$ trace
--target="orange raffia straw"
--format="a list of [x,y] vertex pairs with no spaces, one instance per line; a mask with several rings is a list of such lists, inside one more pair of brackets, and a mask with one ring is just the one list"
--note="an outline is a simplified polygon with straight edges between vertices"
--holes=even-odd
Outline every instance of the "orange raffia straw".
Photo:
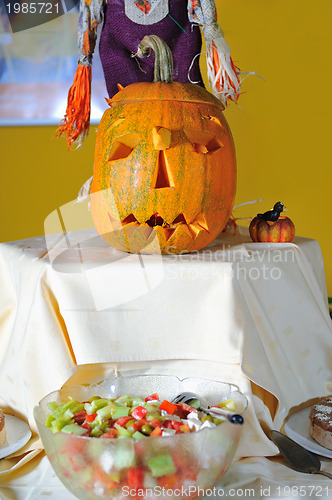
[[57,130],[57,137],[65,135],[69,149],[71,147],[72,143],[79,140],[79,144],[84,140],[88,133],[90,121],[90,107],[91,85],[91,66],[79,64],[76,70],[73,83],[68,93],[67,106],[66,113]]
[[226,106],[228,100],[237,101],[241,91],[241,86],[237,70],[230,55],[230,49],[225,39],[222,31],[216,20],[216,10],[214,0],[201,0],[198,2],[195,0],[189,0],[188,11],[189,19],[194,23],[199,24],[202,28],[206,43],[206,51],[208,78],[213,92],[222,102]]
[[230,99],[234,101],[238,100],[240,92],[240,82],[235,65],[231,57],[229,55],[229,63],[232,70],[231,72],[226,72],[225,69],[223,70],[220,63],[219,56],[217,49],[214,42],[212,40],[212,57],[213,71],[211,71],[210,79],[212,88],[215,86],[215,93],[224,95],[224,99]]
[[65,135],[69,149],[75,141],[80,146],[88,133],[90,121],[91,101],[92,60],[97,38],[97,27],[102,22],[103,16],[103,5],[105,0],[80,0],[80,13],[78,31],[79,59],[73,83],[68,93],[67,106],[66,113],[57,130],[57,137]]

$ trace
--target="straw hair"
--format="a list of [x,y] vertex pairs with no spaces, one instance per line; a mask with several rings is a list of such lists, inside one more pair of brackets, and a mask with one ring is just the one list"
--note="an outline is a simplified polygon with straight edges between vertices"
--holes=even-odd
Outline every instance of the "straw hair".
[[76,70],[73,84],[70,89],[68,94],[67,107],[65,115],[57,130],[57,137],[64,135],[67,141],[68,147],[71,148],[72,143],[79,140],[80,142],[84,140],[88,133],[90,121],[90,106],[91,84],[91,66],[79,65]]

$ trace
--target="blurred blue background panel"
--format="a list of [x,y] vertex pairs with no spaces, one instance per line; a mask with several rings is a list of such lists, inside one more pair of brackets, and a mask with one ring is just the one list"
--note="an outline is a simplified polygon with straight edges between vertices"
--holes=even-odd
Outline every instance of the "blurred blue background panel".
[[[78,59],[77,37],[78,9],[76,0],[66,0],[65,7],[69,9],[66,13],[31,28],[13,31],[12,27],[16,23],[15,16],[7,15],[7,10],[14,9],[15,3],[11,0],[10,7],[5,8],[4,0],[0,0],[0,125],[57,125],[63,117],[66,109],[68,91],[73,81]],[[98,123],[107,105],[104,98],[108,96],[105,85],[103,72],[100,62],[97,48],[94,58],[91,115],[91,123]]]

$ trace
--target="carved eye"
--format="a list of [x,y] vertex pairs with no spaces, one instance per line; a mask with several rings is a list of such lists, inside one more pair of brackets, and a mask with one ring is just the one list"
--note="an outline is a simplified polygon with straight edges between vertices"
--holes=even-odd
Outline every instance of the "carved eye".
[[108,161],[114,161],[127,158],[132,152],[140,141],[140,137],[137,133],[133,132],[120,137],[113,142],[109,154]]
[[195,130],[187,131],[186,130],[186,134],[189,140],[192,144],[195,152],[199,154],[212,154],[219,150],[219,149],[223,147],[221,140],[214,135]]

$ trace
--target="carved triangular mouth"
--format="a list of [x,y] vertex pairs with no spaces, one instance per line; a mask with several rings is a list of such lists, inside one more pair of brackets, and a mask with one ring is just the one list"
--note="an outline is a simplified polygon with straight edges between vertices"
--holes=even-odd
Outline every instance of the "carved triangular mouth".
[[130,232],[130,234],[137,229],[147,238],[149,237],[154,229],[167,241],[172,237],[174,233],[182,227],[186,232],[194,241],[200,233],[205,232],[210,233],[209,228],[205,217],[203,213],[198,214],[195,219],[188,223],[183,213],[179,213],[172,221],[167,221],[158,213],[151,214],[151,217],[141,224],[132,213],[124,217],[121,221],[117,221],[109,215],[109,218],[114,231],[123,228]]

